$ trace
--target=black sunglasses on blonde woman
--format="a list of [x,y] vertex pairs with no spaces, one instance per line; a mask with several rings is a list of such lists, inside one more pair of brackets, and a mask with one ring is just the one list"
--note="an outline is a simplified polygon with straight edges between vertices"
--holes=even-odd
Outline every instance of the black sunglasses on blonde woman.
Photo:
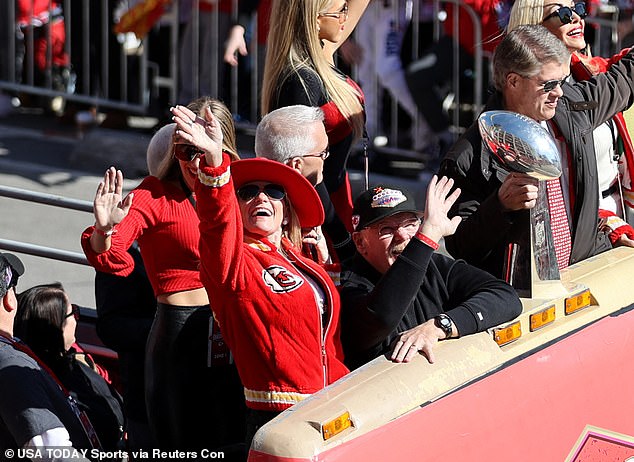
[[558,17],[562,24],[568,24],[572,22],[573,14],[574,12],[582,19],[587,16],[586,6],[585,2],[578,2],[571,8],[567,6],[562,6],[552,13],[544,18],[543,22],[555,17]]
[[173,149],[174,157],[178,160],[186,162],[190,162],[200,155],[204,154],[204,151],[200,150],[196,146],[188,144],[174,144]]

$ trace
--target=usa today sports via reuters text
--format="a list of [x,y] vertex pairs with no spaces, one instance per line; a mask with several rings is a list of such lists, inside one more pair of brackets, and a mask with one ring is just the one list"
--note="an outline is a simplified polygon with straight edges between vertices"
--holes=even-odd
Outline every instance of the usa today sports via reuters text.
[[127,452],[122,450],[114,451],[102,451],[98,449],[79,449],[64,447],[46,448],[21,448],[16,450],[10,449],[5,450],[4,455],[7,459],[20,458],[39,459],[43,458],[56,459],[79,459],[88,458],[95,461],[107,459],[127,459],[130,455],[135,459],[142,459],[147,458],[172,460],[185,459],[224,459],[224,453],[205,449],[201,450],[199,455],[196,451],[162,451],[158,449],[154,449],[150,451],[143,450]]

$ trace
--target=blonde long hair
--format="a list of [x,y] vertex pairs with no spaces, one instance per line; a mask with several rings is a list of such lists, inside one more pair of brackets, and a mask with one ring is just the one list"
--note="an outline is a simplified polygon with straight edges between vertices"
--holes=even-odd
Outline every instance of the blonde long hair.
[[273,0],[271,12],[261,100],[262,114],[264,115],[271,111],[281,84],[294,73],[298,73],[301,68],[314,72],[323,83],[327,95],[335,104],[352,127],[355,138],[362,137],[364,124],[363,109],[359,99],[361,95],[345,81],[333,67],[322,50],[322,45],[318,35],[317,17],[320,12],[326,11],[333,0]]
[[507,33],[522,25],[537,25],[542,24],[544,11],[544,0],[515,0],[511,9],[508,24],[506,30]]
[[283,233],[293,244],[300,252],[303,245],[303,241],[302,230],[299,219],[290,201],[287,201],[286,206],[286,217],[288,221],[287,225],[283,226]]

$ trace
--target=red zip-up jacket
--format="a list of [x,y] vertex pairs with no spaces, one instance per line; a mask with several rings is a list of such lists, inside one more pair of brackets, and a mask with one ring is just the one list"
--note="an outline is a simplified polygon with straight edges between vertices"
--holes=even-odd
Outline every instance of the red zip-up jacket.
[[[221,167],[213,168],[201,162],[196,191],[200,224],[201,279],[210,297],[212,310],[221,328],[223,336],[232,352],[244,387],[247,407],[260,410],[281,411],[300,401],[346,374],[348,370],[343,363],[343,352],[340,339],[340,299],[336,288],[326,272],[315,262],[300,255],[288,240],[283,238],[282,247],[288,257],[282,255],[272,243],[266,240],[244,242],[242,220],[229,169],[230,159],[225,153]],[[328,304],[323,322],[313,290],[303,274],[309,275],[323,290]]]

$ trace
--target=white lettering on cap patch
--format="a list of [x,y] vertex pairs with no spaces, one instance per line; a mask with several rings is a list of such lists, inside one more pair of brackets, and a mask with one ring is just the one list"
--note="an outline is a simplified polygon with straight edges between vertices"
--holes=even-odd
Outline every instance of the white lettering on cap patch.
[[353,230],[356,230],[360,221],[360,215],[353,215],[352,218],[352,222]]
[[392,208],[403,202],[407,200],[406,196],[400,190],[386,189],[382,189],[375,194],[372,198],[371,208],[376,208],[381,207]]
[[273,265],[262,270],[262,276],[265,283],[271,288],[274,293],[288,293],[300,287],[304,282],[304,280],[298,276],[292,273],[287,269],[278,265]]

